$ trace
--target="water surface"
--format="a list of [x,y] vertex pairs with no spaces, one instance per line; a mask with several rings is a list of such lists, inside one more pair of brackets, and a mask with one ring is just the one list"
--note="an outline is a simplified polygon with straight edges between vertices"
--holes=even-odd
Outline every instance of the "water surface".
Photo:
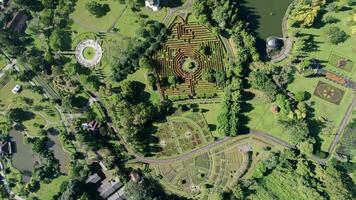
[[28,182],[34,170],[35,162],[40,160],[39,159],[37,155],[33,152],[30,145],[24,143],[24,137],[22,133],[12,130],[9,134],[13,143],[13,149],[14,153],[11,160],[12,161],[12,165],[22,173],[24,182]]
[[264,40],[271,36],[276,36],[281,37],[283,36],[282,31],[282,23],[283,19],[288,7],[294,0],[244,0],[243,4],[247,9],[250,16],[248,16],[250,25],[255,28],[256,32],[260,38]]

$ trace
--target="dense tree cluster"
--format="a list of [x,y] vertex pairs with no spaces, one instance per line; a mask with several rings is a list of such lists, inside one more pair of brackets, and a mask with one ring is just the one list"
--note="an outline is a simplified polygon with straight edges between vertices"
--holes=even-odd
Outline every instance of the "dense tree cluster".
[[[259,163],[251,179],[240,181],[238,184],[230,193],[226,194],[227,199],[282,199],[324,199],[329,200],[348,199],[352,199],[350,188],[350,186],[346,184],[344,180],[348,175],[339,171],[332,165],[324,166],[314,163],[306,159],[295,152],[290,151],[281,152],[274,153],[267,159]],[[283,182],[283,187],[277,185],[281,184]]]
[[340,28],[335,26],[332,26],[328,28],[327,33],[327,38],[330,43],[334,44],[338,44],[344,42],[348,37],[348,36],[345,31],[341,30]]
[[149,57],[154,51],[159,49],[167,31],[165,25],[156,21],[148,21],[144,26],[140,28],[139,33],[139,37],[135,38],[128,39],[128,43],[124,49],[119,53],[118,58],[113,65],[113,79],[117,81],[121,81],[125,79],[127,75],[132,73],[136,71],[139,67],[139,62],[140,58],[145,57]]
[[98,18],[105,16],[110,10],[110,9],[109,5],[105,3],[100,3],[95,1],[91,1],[86,4],[86,7],[90,13]]
[[138,82],[126,81],[128,82],[123,83],[121,87],[115,89],[115,93],[111,96],[107,103],[108,103],[111,114],[114,117],[115,123],[120,129],[120,135],[124,137],[127,143],[128,143],[138,152],[143,153],[148,153],[152,150],[150,145],[154,140],[150,133],[153,121],[161,119],[171,112],[171,103],[168,101],[163,101],[158,105],[154,105],[146,99],[147,95],[144,91],[144,87]]
[[161,185],[155,180],[151,178],[144,178],[141,182],[137,183],[133,182],[128,182],[125,186],[125,193],[128,200],[158,200],[163,199],[161,200],[169,199],[180,200],[184,200],[186,199],[175,195],[167,194],[165,192]]
[[237,2],[230,0],[220,0],[216,1],[208,0],[195,0],[193,6],[193,13],[197,16],[200,23],[206,24],[212,28],[214,32],[219,33],[231,38],[236,43],[236,52],[234,60],[227,62],[226,63],[227,72],[223,74],[215,74],[211,71],[206,71],[204,74],[204,78],[210,82],[214,81],[218,84],[225,86],[226,90],[224,97],[223,108],[222,112],[218,118],[218,130],[223,135],[233,136],[238,134],[240,124],[241,106],[241,100],[242,80],[244,71],[243,66],[250,61],[255,61],[259,60],[259,55],[255,47],[255,38],[247,31],[245,23],[239,18],[239,5]]
[[294,4],[294,8],[292,10],[291,15],[289,19],[292,25],[298,27],[311,27],[314,23],[318,16],[320,9],[321,11],[321,6],[325,5],[326,1],[324,0],[300,0],[302,1],[298,1]]

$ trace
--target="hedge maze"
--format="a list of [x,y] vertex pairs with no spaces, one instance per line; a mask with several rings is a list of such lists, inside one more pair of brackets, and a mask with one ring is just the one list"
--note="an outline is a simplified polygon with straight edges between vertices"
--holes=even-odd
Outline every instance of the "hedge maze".
[[[166,41],[161,49],[157,51],[153,57],[157,67],[156,68],[157,74],[159,78],[160,92],[166,97],[173,95],[179,95],[193,97],[198,94],[210,94],[219,92],[222,89],[213,84],[202,79],[202,74],[204,70],[211,69],[215,71],[224,70],[223,62],[224,60],[225,49],[219,37],[215,35],[206,27],[195,22],[188,23],[187,20],[181,17],[177,17],[173,22],[169,28],[169,34]],[[167,80],[172,76],[180,79],[178,84],[171,85],[167,84]]]

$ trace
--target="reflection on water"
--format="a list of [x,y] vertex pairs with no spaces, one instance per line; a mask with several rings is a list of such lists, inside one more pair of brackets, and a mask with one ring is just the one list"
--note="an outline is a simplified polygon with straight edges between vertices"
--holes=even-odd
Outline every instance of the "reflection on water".
[[264,40],[271,36],[275,36],[282,37],[282,24],[283,18],[288,7],[294,0],[245,0],[243,5],[247,7],[251,14],[250,18],[255,19],[255,22],[251,21],[251,26],[254,26],[259,37]]
[[69,154],[63,150],[61,142],[60,142],[58,133],[55,131],[49,131],[49,132],[48,136],[50,140],[47,145],[48,145],[49,148],[53,150],[55,158],[59,160],[60,168],[61,172],[64,173],[68,173],[69,158]]
[[33,153],[30,145],[24,143],[24,137],[22,133],[13,130],[13,131],[10,132],[11,139],[13,142],[13,149],[14,153],[11,160],[12,160],[12,165],[22,173],[24,182],[28,182],[34,170],[34,167],[39,158]]

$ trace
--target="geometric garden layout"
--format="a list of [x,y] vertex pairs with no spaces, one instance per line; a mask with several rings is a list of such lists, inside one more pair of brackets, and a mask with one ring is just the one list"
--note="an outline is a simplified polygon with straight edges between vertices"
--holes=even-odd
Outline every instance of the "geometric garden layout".
[[[174,21],[169,28],[169,34],[166,41],[161,49],[157,51],[153,57],[157,66],[157,72],[160,84],[160,91],[164,96],[171,95],[189,95],[192,97],[200,93],[215,93],[222,90],[213,83],[202,80],[202,74],[205,70],[210,69],[217,71],[224,70],[223,60],[224,62],[225,49],[219,37],[213,34],[209,28],[194,22],[187,22],[187,20],[179,16]],[[170,76],[175,76],[182,79],[182,83],[173,87],[168,87],[163,84]],[[188,61],[194,64],[187,68],[185,66]],[[202,48],[206,48],[207,52],[198,51]]]
[[334,104],[339,105],[344,95],[344,91],[331,85],[321,81],[319,81],[316,88],[314,92],[314,95],[329,102]]
[[160,144],[162,151],[158,153],[158,156],[162,157],[168,156],[172,156],[186,152],[198,147],[203,146],[209,143],[213,142],[213,138],[209,130],[204,118],[201,113],[197,112],[193,113],[185,114],[184,116],[180,116],[176,114],[178,116],[173,116],[168,118],[167,122],[162,124],[158,124],[158,130],[157,135],[160,140]]
[[[172,192],[177,192],[188,197],[198,197],[202,191],[202,186],[208,184],[214,189],[209,192],[212,193],[217,192],[231,187],[246,173],[250,166],[252,153],[244,151],[244,147],[248,146],[251,141],[248,137],[238,139],[234,140],[222,146],[213,148],[206,152],[202,153],[184,161],[178,161],[174,163],[152,165],[153,170],[153,174],[160,178],[163,185]],[[260,146],[269,146],[271,145],[264,142],[255,140]],[[205,197],[199,196],[203,199]]]
[[[250,167],[251,155],[246,148],[249,149],[251,141],[250,137],[244,137],[237,140],[231,141],[221,146],[217,146],[207,151],[197,154],[186,160],[165,164],[151,165],[153,172],[156,176],[161,177],[161,181],[167,189],[178,192],[188,197],[196,197],[201,194],[202,186],[206,184],[212,185],[215,190],[210,192],[222,190],[232,186]],[[158,124],[157,136],[159,139],[159,143],[162,149],[156,156],[160,158],[167,157],[173,158],[178,155],[191,152],[195,149],[209,144],[213,142],[213,138],[204,117],[202,113],[198,112],[177,112],[164,123]],[[272,146],[262,141],[252,140],[260,146]]]

